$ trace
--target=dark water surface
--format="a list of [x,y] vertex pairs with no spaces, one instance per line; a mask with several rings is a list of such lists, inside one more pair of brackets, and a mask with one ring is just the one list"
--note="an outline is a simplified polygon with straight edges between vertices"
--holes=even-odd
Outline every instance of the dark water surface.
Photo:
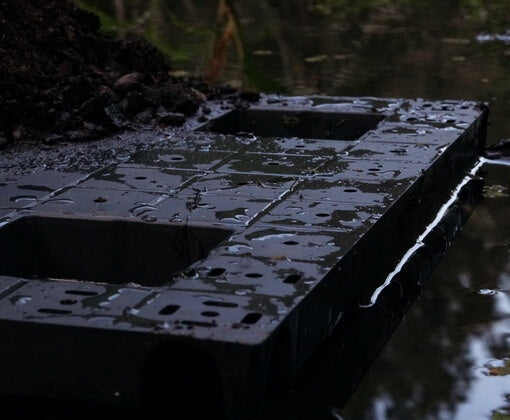
[[[175,74],[204,76],[212,82],[220,82],[258,91],[297,95],[311,94],[477,100],[491,103],[491,111],[488,143],[510,136],[510,1],[457,0],[453,1],[369,0],[360,1],[310,0],[269,1],[148,0],[79,1],[101,15],[104,28],[120,32],[135,30],[145,35],[171,58]],[[489,419],[510,419],[510,166],[486,165],[485,199],[477,208],[395,333],[345,407],[333,398],[333,415],[327,402],[317,409],[316,418],[331,416],[347,419]],[[303,402],[289,397],[277,403],[271,418],[301,418]]]
[[497,419],[508,418],[510,399],[510,226],[507,218],[510,205],[510,166],[485,166],[486,176],[485,199],[475,210],[426,285],[420,299],[411,307],[404,320],[344,410],[339,410],[345,419],[371,418],[384,419],[388,418]]

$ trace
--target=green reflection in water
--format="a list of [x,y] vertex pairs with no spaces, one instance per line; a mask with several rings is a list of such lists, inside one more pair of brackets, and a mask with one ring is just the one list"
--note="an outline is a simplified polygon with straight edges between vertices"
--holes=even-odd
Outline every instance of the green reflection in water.
[[492,104],[492,124],[489,134],[491,142],[510,134],[510,120],[504,116],[510,100],[510,44],[499,40],[479,42],[476,37],[481,34],[504,34],[510,27],[510,1],[459,0],[447,2],[436,0],[367,0],[361,1],[333,0],[244,1],[222,0],[151,0],[77,0],[78,4],[100,14],[104,28],[122,34],[131,31],[143,34],[170,58],[176,71],[195,75],[208,76],[211,80],[266,92],[293,94],[363,95],[389,97],[421,97],[431,99],[466,99],[487,101]]

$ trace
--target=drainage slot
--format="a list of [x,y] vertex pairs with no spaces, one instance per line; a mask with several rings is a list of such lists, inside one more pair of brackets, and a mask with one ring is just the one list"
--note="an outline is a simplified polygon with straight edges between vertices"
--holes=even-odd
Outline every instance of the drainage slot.
[[220,314],[218,312],[212,311],[204,311],[200,314],[203,316],[208,317],[216,317]]
[[159,314],[164,315],[171,315],[175,313],[180,307],[179,305],[167,305],[159,311]]
[[288,276],[287,276],[285,280],[282,282],[289,284],[293,284],[297,282],[301,279],[301,276],[297,274],[292,274]]
[[212,323],[198,321],[188,320],[184,320],[186,321],[182,321],[181,324],[191,327],[196,327],[194,326],[201,327],[216,327],[216,323],[212,322]]
[[242,320],[241,322],[245,324],[254,324],[261,318],[262,314],[254,312],[250,313],[248,313]]
[[238,307],[238,304],[229,302],[211,301],[206,301],[202,303],[207,306],[220,307],[229,308],[233,308]]
[[214,277],[216,277],[222,275],[226,270],[223,268],[212,268],[207,274],[207,276]]
[[65,305],[73,305],[77,303],[77,300],[71,299],[64,299],[60,301],[60,304]]
[[[158,286],[170,281],[173,274],[184,270],[195,261],[205,258],[210,250],[231,234],[230,230],[189,225],[151,224],[140,222],[115,219],[101,220],[30,216],[19,219],[0,228],[0,274],[28,278],[76,279],[85,281],[118,284],[132,282],[146,286]],[[83,296],[94,296],[97,292],[77,290],[67,290],[67,294]]]
[[246,110],[239,109],[233,110],[218,118],[210,121],[198,129],[202,131],[209,131],[226,134],[237,134],[241,132],[250,132],[257,136],[274,137],[294,137],[314,139],[353,140],[357,139],[370,130],[375,128],[383,116],[376,113],[338,113],[328,112],[250,109]]
[[65,293],[67,294],[81,296],[95,296],[99,294],[99,293],[94,291],[78,290],[66,290]]
[[61,315],[65,315],[70,314],[73,312],[69,310],[56,309],[50,308],[41,308],[37,310],[39,311],[37,312],[48,314]]

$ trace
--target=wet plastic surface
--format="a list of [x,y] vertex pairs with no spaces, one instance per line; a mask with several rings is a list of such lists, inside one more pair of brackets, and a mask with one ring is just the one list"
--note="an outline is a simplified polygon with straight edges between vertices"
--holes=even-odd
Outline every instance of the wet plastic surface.
[[[307,97],[291,98],[264,96],[253,109],[230,109],[220,103],[210,116],[219,118],[203,125],[191,120],[182,130],[157,134],[144,146],[126,141],[111,153],[93,153],[87,161],[78,147],[68,149],[68,163],[55,167],[53,151],[42,152],[37,161],[1,158],[0,201],[0,320],[6,345],[0,349],[0,360],[20,361],[0,365],[3,393],[59,397],[118,404],[136,404],[144,400],[143,384],[161,381],[157,366],[166,372],[161,347],[183,346],[181,365],[194,364],[199,357],[221,381],[223,408],[229,417],[248,413],[258,416],[268,376],[291,377],[344,316],[369,299],[429,223],[484,148],[487,113],[486,105],[468,102],[359,98]],[[45,362],[26,372],[22,361],[31,358]],[[81,351],[81,346],[104,347],[106,351]],[[120,356],[117,347],[129,346],[129,356]],[[154,353],[160,358],[148,368],[146,363]],[[16,336],[35,344],[27,349]]]

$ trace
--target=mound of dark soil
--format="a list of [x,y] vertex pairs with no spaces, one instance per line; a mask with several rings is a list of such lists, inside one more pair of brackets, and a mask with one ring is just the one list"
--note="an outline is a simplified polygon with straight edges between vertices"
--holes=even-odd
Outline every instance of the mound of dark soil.
[[233,93],[225,88],[211,87],[198,78],[184,81],[169,77],[169,64],[161,53],[148,43],[138,38],[117,39],[101,32],[98,17],[62,0],[0,0],[0,146],[23,140],[53,142],[97,139],[126,128],[133,122],[177,125],[183,123],[186,117],[196,112],[202,102],[210,98]]

